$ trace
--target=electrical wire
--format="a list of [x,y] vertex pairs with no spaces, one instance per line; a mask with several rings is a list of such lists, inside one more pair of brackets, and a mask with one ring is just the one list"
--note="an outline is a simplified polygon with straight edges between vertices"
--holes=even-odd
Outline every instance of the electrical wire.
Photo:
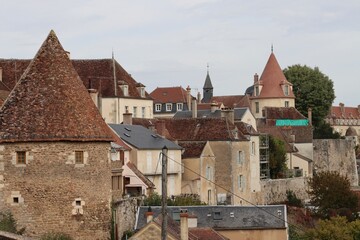
[[[185,166],[184,164],[180,163],[174,159],[169,157],[166,155],[165,155],[167,158],[178,164],[184,168],[190,171],[200,177],[220,188],[224,190],[232,195],[237,197],[249,204],[264,212],[289,225],[290,226],[292,226],[303,232],[307,232],[305,230],[295,225],[290,223],[284,219],[283,219],[268,211],[251,202],[240,196],[216,183],[215,182],[208,179],[192,169]],[[164,155],[161,152],[159,156]]]

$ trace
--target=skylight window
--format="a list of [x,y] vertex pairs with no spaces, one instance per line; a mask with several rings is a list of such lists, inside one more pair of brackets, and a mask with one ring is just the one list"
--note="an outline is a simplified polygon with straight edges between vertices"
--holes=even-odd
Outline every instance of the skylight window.
[[130,129],[126,127],[125,126],[125,130],[126,130],[130,132],[132,130]]
[[125,136],[130,137],[130,135],[126,133],[124,133]]

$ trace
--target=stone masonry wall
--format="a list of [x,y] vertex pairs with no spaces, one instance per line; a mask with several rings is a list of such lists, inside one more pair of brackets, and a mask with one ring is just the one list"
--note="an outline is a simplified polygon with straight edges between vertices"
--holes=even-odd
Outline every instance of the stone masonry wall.
[[[37,143],[18,143],[0,145],[0,211],[11,211],[20,227],[26,227],[25,236],[39,236],[47,232],[55,231],[69,234],[76,239],[107,239],[110,235],[111,211],[110,213],[111,190],[110,143],[94,142],[41,142]],[[16,164],[16,151],[26,151],[26,164]],[[75,151],[84,151],[84,164],[75,164]]]
[[116,221],[118,236],[120,240],[125,231],[130,231],[134,230],[136,219],[136,214],[138,206],[139,200],[140,199],[134,198],[128,198],[130,199],[125,199],[118,201],[114,203],[114,207],[116,212]]
[[274,179],[265,180],[261,181],[261,185],[263,200],[263,204],[270,204],[283,202],[287,200],[286,191],[289,190],[293,191],[299,199],[304,200],[309,199],[309,196],[306,191],[308,190],[308,178],[304,177],[298,178],[278,179]]
[[355,149],[355,142],[351,140],[339,139],[328,139],[324,140],[319,139],[313,141],[314,147],[314,165],[314,171],[338,171],[342,175],[347,176],[352,186],[358,186],[358,175],[356,162]]

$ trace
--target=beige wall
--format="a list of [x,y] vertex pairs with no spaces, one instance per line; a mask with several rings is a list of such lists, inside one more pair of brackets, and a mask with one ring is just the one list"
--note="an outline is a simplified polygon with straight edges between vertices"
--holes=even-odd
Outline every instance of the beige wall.
[[145,118],[153,118],[153,100],[143,99],[121,98],[101,98],[101,113],[103,117],[107,123],[115,123],[117,124],[123,122],[123,115],[127,106],[129,112],[134,114],[133,111],[133,107],[137,107],[137,111],[136,116],[138,118],[142,118],[142,107],[146,108],[145,109]]
[[250,109],[248,109],[243,116],[241,120],[243,122],[249,124],[256,130],[257,130],[256,120],[253,114],[252,114]]
[[258,230],[254,229],[252,230],[217,230],[220,234],[230,239],[231,240],[287,240],[287,230],[285,229],[272,229],[266,230],[268,229],[264,229]]
[[[52,231],[68,233],[76,239],[107,239],[109,235],[109,225],[111,218],[110,204],[111,198],[111,178],[110,143],[92,142],[46,142],[32,143],[26,143],[6,144],[0,145],[0,177],[1,181],[0,188],[3,199],[0,203],[0,212],[10,210],[17,222],[19,228],[26,227],[25,235],[36,236]],[[16,163],[16,151],[26,151],[27,163],[20,165]],[[75,151],[84,151],[84,164],[75,164]]]
[[[289,98],[272,98],[268,99],[251,99],[251,110],[255,117],[256,118],[263,118],[262,113],[262,109],[265,107],[285,107],[285,101],[289,101],[289,107],[295,107],[295,99]],[[256,107],[255,102],[259,102],[259,111],[260,112],[256,113]]]
[[[131,158],[134,164],[136,164],[137,168],[155,184],[155,192],[161,194],[161,173],[162,169],[160,153],[161,153],[161,150],[139,150],[134,148],[131,152]],[[168,185],[167,190],[168,196],[181,194],[181,181],[182,177],[181,158],[181,150],[168,150]],[[171,160],[174,159],[175,161]]]
[[[132,240],[157,240],[161,239],[161,228],[157,225],[155,223],[151,222],[129,239]],[[166,239],[171,240],[175,240],[179,238],[174,238],[169,232]]]

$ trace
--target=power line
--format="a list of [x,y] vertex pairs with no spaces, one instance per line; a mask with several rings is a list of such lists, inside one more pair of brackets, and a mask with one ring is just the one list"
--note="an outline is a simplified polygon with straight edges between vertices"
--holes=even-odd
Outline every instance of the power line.
[[[295,225],[290,223],[284,219],[283,219],[272,213],[264,209],[240,196],[216,183],[215,182],[208,179],[197,172],[185,166],[184,164],[180,163],[174,159],[167,156],[167,158],[178,164],[183,167],[200,177],[220,188],[226,191],[232,195],[237,197],[251,205],[264,212],[289,225],[293,226],[293,227],[298,229],[303,232],[307,232],[305,230]],[[160,155],[162,154],[161,152]]]

